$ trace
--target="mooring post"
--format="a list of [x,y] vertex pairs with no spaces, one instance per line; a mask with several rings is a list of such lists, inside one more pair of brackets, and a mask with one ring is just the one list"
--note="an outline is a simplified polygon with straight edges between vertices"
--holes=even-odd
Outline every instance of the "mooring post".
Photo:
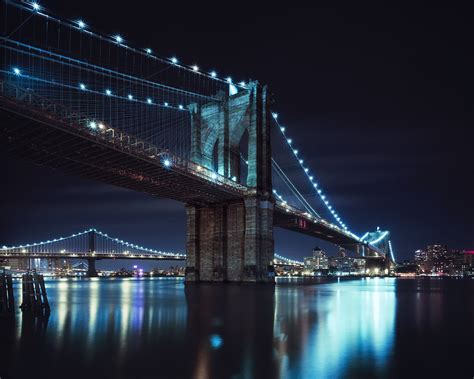
[[6,276],[8,295],[8,308],[10,312],[14,311],[14,298],[13,285],[12,276],[11,274],[7,274]]
[[44,282],[44,278],[43,274],[38,276],[39,280],[39,285],[40,285],[43,302],[43,308],[47,311],[45,312],[49,314],[50,310],[50,307],[49,302],[47,296],[46,290]]
[[36,310],[39,312],[43,309],[42,297],[41,295],[39,281],[39,276],[35,271],[33,274],[33,281],[35,297]]
[[29,291],[28,293],[27,273],[26,273],[22,275],[22,303],[20,307],[22,310],[29,309],[30,307],[29,300],[30,302]]
[[8,306],[7,305],[7,293],[6,282],[5,273],[1,273],[3,274],[0,274],[0,312],[6,311]]

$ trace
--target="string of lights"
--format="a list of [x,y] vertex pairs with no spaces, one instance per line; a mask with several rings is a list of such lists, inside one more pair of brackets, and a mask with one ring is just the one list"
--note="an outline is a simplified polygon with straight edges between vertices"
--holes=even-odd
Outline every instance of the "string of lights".
[[[165,252],[154,249],[147,248],[142,246],[138,245],[116,238],[112,237],[107,234],[100,231],[94,228],[91,228],[82,232],[76,233],[66,237],[61,237],[50,240],[39,242],[22,245],[14,246],[3,246],[0,251],[7,251],[19,249],[25,249],[31,247],[35,247],[43,245],[47,245],[53,243],[62,242],[71,239],[87,235],[92,232],[108,240],[121,245],[125,247],[140,250],[147,253],[156,254],[162,256],[179,257],[184,258],[187,254],[173,253]],[[288,258],[275,253],[275,261],[282,262],[294,265],[301,265],[304,263],[299,261]]]
[[139,99],[130,94],[126,96],[120,96],[118,95],[110,89],[106,88],[105,90],[101,91],[94,90],[81,83],[77,86],[56,81],[48,80],[36,77],[26,74],[24,70],[17,67],[13,67],[12,71],[8,71],[0,69],[0,72],[5,74],[19,76],[23,77],[27,79],[56,86],[84,91],[94,94],[124,100],[126,100],[158,107],[175,109],[181,111],[188,110],[183,104],[174,105],[167,102],[161,103],[156,103],[149,97],[144,100]]
[[82,232],[73,234],[69,236],[65,237],[61,237],[50,240],[39,242],[22,245],[14,246],[3,246],[0,250],[5,251],[34,247],[56,243],[61,242],[82,236],[86,235],[92,232],[94,232],[98,235],[118,244],[129,248],[133,248],[139,250],[149,253],[160,255],[172,256],[185,257],[185,254],[165,252],[153,249],[148,248],[138,245],[116,238],[108,236],[107,234],[97,230],[95,228],[91,228]]
[[294,147],[293,141],[288,135],[286,131],[286,127],[282,126],[278,120],[278,113],[272,113],[273,119],[278,128],[292,152],[300,167],[301,167],[310,183],[321,200],[331,214],[338,223],[344,230],[348,231],[348,228],[327,198],[327,195],[323,191],[319,184],[315,179],[313,174],[310,172],[309,168],[304,165],[304,160],[300,157],[299,150]]
[[126,44],[125,39],[120,34],[110,35],[104,34],[96,30],[89,25],[82,19],[71,21],[55,15],[37,2],[24,2],[23,3],[11,2],[11,4],[24,10],[34,12],[36,15],[44,17],[50,21],[55,21],[72,29],[78,30],[89,35],[119,46],[129,51],[149,58],[193,73],[234,87],[246,88],[248,84],[244,81],[233,82],[232,76],[220,77],[215,70],[205,71],[201,70],[199,66],[195,64],[191,65],[187,65],[180,63],[179,59],[175,56],[168,58],[162,57],[158,55],[149,47],[140,49]]

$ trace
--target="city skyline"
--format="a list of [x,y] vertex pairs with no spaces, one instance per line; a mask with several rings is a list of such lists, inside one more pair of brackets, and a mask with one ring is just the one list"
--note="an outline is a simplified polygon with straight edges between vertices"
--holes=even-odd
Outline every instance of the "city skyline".
[[[214,41],[195,46],[186,39],[192,31],[195,40],[204,41],[211,32],[209,27],[199,28],[197,24],[222,25],[226,22],[217,16],[218,10],[196,10],[203,18],[198,22],[188,17],[179,28],[165,23],[157,25],[163,38],[155,38],[137,24],[124,22],[131,16],[127,12],[138,12],[144,17],[142,10],[114,7],[114,17],[104,20],[95,13],[110,6],[107,2],[90,7],[88,2],[70,7],[51,1],[44,5],[68,18],[83,17],[89,24],[109,33],[118,31],[133,44],[148,44],[165,56],[177,55],[181,61],[241,77],[254,77],[270,85],[275,97],[275,108],[300,148],[302,153],[349,227],[360,235],[379,226],[391,231],[397,259],[406,259],[417,249],[431,243],[439,243],[462,249],[470,249],[474,244],[473,223],[470,219],[471,199],[469,192],[470,177],[464,175],[469,169],[469,144],[473,133],[465,116],[469,108],[463,101],[465,86],[461,69],[453,70],[466,61],[457,46],[462,43],[462,24],[456,25],[455,20],[463,16],[457,11],[443,10],[445,19],[453,23],[442,30],[418,9],[408,15],[396,10],[392,13],[385,12],[375,19],[376,9],[365,16],[361,10],[351,15],[348,9],[320,9],[315,20],[308,20],[303,9],[290,11],[288,15],[276,7],[267,15],[262,8],[248,18],[245,42],[238,48],[254,58],[235,63],[236,51],[224,41],[237,39],[237,32],[230,28]],[[155,248],[184,251],[185,219],[182,204],[71,177],[2,155],[6,168],[2,199],[1,244],[12,244],[91,227],[96,227]],[[314,239],[279,230],[275,232],[276,250],[299,259],[316,244],[324,244]],[[284,20],[300,20],[294,31],[279,32],[277,27]],[[262,32],[270,43],[265,51],[258,51],[258,41],[249,37]],[[281,41],[295,41],[282,58],[278,46]],[[316,49],[303,48],[315,34]],[[438,57],[436,42],[441,43],[445,53]],[[378,31],[369,35],[363,23]],[[412,53],[420,48],[425,54],[419,56]],[[410,82],[410,92],[405,85],[405,80]],[[423,65],[423,76],[417,69]],[[260,24],[252,22],[258,17]]]

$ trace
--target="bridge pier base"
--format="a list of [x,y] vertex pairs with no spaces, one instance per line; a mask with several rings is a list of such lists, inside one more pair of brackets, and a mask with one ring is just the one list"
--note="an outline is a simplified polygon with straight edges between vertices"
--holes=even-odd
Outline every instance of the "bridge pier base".
[[274,202],[270,199],[263,199],[256,197],[250,197],[237,202],[220,204],[204,207],[199,207],[190,205],[186,206],[187,220],[187,241],[186,282],[274,282],[273,261],[274,257],[273,216]]
[[99,276],[96,270],[96,259],[94,258],[87,258],[88,266],[87,277],[91,277],[90,278]]

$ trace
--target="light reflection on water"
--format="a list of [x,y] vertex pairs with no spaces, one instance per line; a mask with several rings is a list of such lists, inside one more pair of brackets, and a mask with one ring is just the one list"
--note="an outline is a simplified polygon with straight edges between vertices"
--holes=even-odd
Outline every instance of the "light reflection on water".
[[[407,374],[401,362],[414,343],[410,333],[404,334],[401,330],[413,328],[436,346],[440,339],[439,331],[452,322],[442,307],[452,306],[473,289],[472,283],[458,283],[463,290],[447,291],[442,283],[398,281],[394,279],[372,279],[317,283],[299,280],[280,281],[276,287],[265,285],[186,285],[180,280],[119,279],[113,280],[59,280],[46,282],[52,310],[49,320],[36,320],[17,312],[14,320],[0,319],[0,355],[5,362],[0,365],[1,378],[24,377],[33,367],[40,367],[51,377],[63,377],[65,371],[69,377],[93,376],[114,377],[246,378],[265,377],[297,378],[378,377],[400,377]],[[473,302],[464,303],[464,324],[459,331],[472,331]],[[457,354],[459,358],[471,351],[461,344]],[[448,333],[450,339],[457,338],[457,329]],[[434,356],[428,347],[427,359]],[[18,287],[16,293],[18,302],[20,294]]]
[[[280,365],[280,377],[301,377],[306,374],[315,377],[336,377],[341,374],[341,368],[348,366],[352,360],[369,360],[383,371],[394,342],[396,300],[394,279],[371,279],[370,285],[364,281],[345,281],[302,289],[297,287],[292,290],[292,295],[288,297],[288,291],[276,287],[275,336]],[[293,349],[293,345],[299,345],[300,351]]]

